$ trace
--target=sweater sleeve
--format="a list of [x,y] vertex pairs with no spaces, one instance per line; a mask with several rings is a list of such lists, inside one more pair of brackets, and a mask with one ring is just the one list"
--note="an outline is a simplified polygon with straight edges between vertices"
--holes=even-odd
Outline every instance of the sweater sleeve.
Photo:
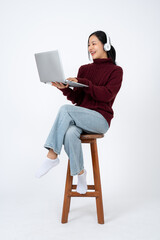
[[[66,96],[68,100],[70,100],[73,104],[77,103],[80,104],[80,102],[81,102],[83,98],[84,92],[82,87],[75,87],[72,89],[68,87],[69,88],[59,89],[60,90],[61,90],[64,96]],[[81,66],[78,71],[77,77],[81,77]]]
[[92,81],[91,81],[86,78],[77,77],[78,82],[84,84],[89,85],[89,87],[87,88],[83,88],[86,93],[91,95],[91,97],[95,100],[102,102],[109,102],[113,100],[117,94],[121,86],[123,74],[123,71],[121,67],[119,66],[117,66],[117,68],[113,70],[113,71],[110,76],[109,79],[106,79],[106,84],[103,86],[98,86],[93,84]]

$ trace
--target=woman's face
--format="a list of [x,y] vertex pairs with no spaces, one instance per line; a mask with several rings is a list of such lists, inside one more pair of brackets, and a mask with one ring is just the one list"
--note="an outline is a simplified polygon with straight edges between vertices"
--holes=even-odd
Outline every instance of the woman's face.
[[89,51],[93,59],[102,58],[107,58],[107,54],[106,51],[104,51],[103,45],[99,39],[94,35],[92,35],[89,39],[88,47],[88,51]]

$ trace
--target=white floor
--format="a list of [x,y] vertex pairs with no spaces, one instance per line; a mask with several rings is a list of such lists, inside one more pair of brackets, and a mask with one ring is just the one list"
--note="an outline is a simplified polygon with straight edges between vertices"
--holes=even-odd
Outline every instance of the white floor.
[[7,240],[48,240],[73,239],[80,240],[78,239],[125,240],[160,240],[160,199],[131,199],[120,196],[112,197],[114,196],[103,196],[103,200],[105,220],[105,225],[97,224],[96,206],[94,198],[72,198],[68,222],[65,224],[61,224],[61,217],[63,202],[63,193],[57,192],[55,196],[52,188],[50,194],[43,196],[39,196],[35,193],[30,194],[9,194],[6,196],[1,197],[0,212],[0,239]]

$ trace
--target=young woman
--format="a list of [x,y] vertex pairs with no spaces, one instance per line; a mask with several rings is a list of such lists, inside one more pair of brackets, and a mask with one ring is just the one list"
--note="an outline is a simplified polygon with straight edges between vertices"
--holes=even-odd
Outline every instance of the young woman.
[[88,85],[90,87],[75,87],[72,89],[58,82],[52,84],[52,86],[57,87],[74,105],[67,104],[62,106],[60,109],[44,146],[49,151],[45,160],[36,173],[36,177],[40,177],[47,173],[52,168],[56,166],[60,161],[58,157],[61,151],[62,145],[64,145],[64,149],[70,160],[70,166],[71,176],[78,175],[77,187],[76,191],[82,194],[85,194],[87,190],[87,185],[86,176],[87,172],[84,168],[83,156],[80,136],[83,131],[89,133],[106,133],[110,126],[111,120],[113,117],[113,113],[112,106],[116,96],[121,86],[122,81],[123,71],[121,67],[116,65],[115,59],[116,57],[116,53],[114,48],[111,44],[109,36],[104,31],[96,31],[91,34],[88,39],[88,55],[90,60],[90,53],[94,63],[85,64],[80,67],[76,78],[68,78],[68,80]]

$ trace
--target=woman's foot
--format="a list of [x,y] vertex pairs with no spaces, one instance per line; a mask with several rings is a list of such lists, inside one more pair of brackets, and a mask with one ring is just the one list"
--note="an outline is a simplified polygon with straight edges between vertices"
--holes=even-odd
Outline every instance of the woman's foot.
[[54,159],[53,159],[46,157],[46,158],[41,166],[37,171],[35,175],[35,177],[39,178],[46,174],[49,170],[58,165],[60,161],[58,157]]
[[78,179],[76,191],[81,194],[85,194],[87,191],[87,183],[86,178],[87,172],[84,168],[84,172],[82,174],[78,175]]

